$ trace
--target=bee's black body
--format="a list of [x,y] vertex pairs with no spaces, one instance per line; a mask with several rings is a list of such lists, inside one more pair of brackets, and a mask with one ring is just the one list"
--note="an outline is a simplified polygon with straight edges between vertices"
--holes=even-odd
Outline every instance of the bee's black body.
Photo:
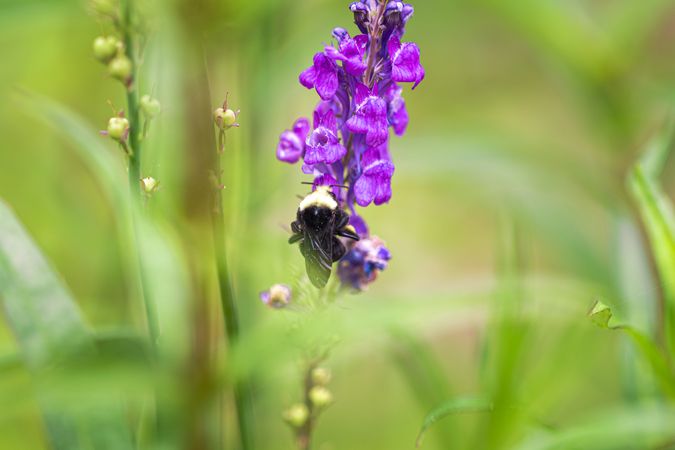
[[320,187],[303,199],[297,212],[296,220],[290,225],[294,234],[289,238],[289,243],[299,242],[301,252],[305,258],[307,273],[312,283],[317,287],[321,288],[325,286],[330,276],[332,264],[340,260],[346,253],[345,245],[336,236],[359,240],[358,236],[354,230],[349,224],[349,215],[339,207],[334,194],[328,188]]

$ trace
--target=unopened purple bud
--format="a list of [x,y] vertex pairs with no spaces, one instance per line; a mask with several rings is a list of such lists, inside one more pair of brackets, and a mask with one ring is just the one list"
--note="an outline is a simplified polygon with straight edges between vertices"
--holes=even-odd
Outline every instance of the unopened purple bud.
[[403,23],[401,15],[403,8],[403,3],[399,1],[390,1],[387,5],[385,10],[384,17],[384,22],[385,28],[390,30],[396,28]]
[[343,28],[339,27],[337,27],[333,29],[332,36],[339,42],[337,43],[341,43],[345,40],[350,38],[348,31]]
[[368,23],[369,9],[367,5],[359,1],[354,2],[350,5],[350,9],[354,15],[354,22],[362,33],[366,34],[368,31],[367,25]]
[[406,24],[407,22],[413,14],[414,13],[414,9],[412,5],[408,4],[404,4],[401,13],[401,17],[403,24]]

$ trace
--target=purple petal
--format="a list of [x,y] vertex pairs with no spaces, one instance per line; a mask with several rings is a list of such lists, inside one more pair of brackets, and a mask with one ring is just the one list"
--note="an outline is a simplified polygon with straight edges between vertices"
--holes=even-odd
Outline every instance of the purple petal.
[[405,102],[401,95],[402,89],[393,82],[387,92],[386,96],[388,103],[388,110],[387,114],[389,123],[394,128],[394,132],[399,136],[402,136],[405,132],[409,121],[409,117],[405,106]]
[[314,128],[317,129],[321,127],[325,127],[333,133],[337,133],[337,122],[334,113],[332,109],[328,109],[317,107],[314,113]]
[[367,225],[363,218],[358,215],[354,213],[350,217],[349,224],[353,226],[358,235],[362,238],[366,238],[369,234],[368,226]]
[[340,144],[336,135],[329,129],[323,126],[318,126],[308,137],[306,141],[306,148],[304,160],[305,164],[313,164],[324,163],[331,164],[343,158],[346,153],[346,148]]
[[358,106],[356,112],[346,123],[347,128],[353,133],[366,134],[366,144],[370,146],[375,146],[379,145],[387,140],[388,133],[387,112],[387,105],[383,98],[373,96],[369,96],[365,101]]
[[[392,195],[391,188],[391,178],[394,172],[394,165],[390,161],[384,160],[376,160],[368,165],[364,170],[361,176],[354,185],[354,191],[357,203],[361,206],[364,207],[373,202],[378,205],[389,201]],[[363,155],[365,160],[367,155]],[[366,153],[371,153],[370,150]]]
[[338,88],[337,64],[323,53],[317,53],[314,57],[314,66],[316,74],[314,85],[319,96],[324,100],[330,100],[335,94]]
[[310,67],[304,70],[299,76],[299,81],[302,85],[308,89],[312,89],[314,87],[316,79],[316,71],[314,66],[310,66]]
[[289,163],[294,163],[298,161],[302,155],[304,148],[304,143],[294,132],[286,130],[281,134],[277,148],[276,155],[279,160]]
[[393,34],[388,43],[388,51],[391,59],[392,69],[391,76],[393,81],[400,82],[415,82],[413,88],[417,86],[423,79],[425,74],[423,68],[420,63],[420,51],[416,44],[412,43],[407,43],[401,44],[398,36]]
[[370,204],[374,199],[377,186],[376,187],[376,182],[373,177],[362,175],[356,182],[354,185],[354,193],[356,200],[357,204],[364,207]]
[[293,128],[293,132],[304,142],[310,129],[309,119],[305,118],[300,118],[295,121]]

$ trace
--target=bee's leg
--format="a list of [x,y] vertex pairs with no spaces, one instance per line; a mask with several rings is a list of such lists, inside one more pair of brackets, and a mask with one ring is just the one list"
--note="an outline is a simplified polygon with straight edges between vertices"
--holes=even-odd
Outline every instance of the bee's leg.
[[342,242],[338,239],[334,237],[333,238],[333,251],[332,258],[333,262],[336,262],[343,258],[346,253],[346,248]]
[[343,228],[336,231],[335,235],[358,241],[360,238],[358,235],[351,226],[350,226]]
[[300,225],[298,221],[295,221],[291,223],[291,229],[293,232],[294,233],[301,233],[302,231]]
[[301,233],[295,233],[288,239],[289,244],[293,244],[303,239],[304,235]]
[[336,229],[341,229],[346,226],[349,222],[349,216],[345,211],[341,209],[337,209],[336,212],[336,219],[335,226],[336,224]]

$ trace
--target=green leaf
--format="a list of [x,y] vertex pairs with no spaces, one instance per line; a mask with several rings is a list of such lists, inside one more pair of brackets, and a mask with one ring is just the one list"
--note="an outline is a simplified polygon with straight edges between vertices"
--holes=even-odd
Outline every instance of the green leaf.
[[423,437],[428,429],[437,422],[451,415],[468,413],[485,412],[489,412],[493,410],[492,402],[487,398],[472,396],[467,397],[460,397],[448,400],[442,403],[430,411],[426,416],[420,429],[416,442],[417,447],[421,446]]
[[628,178],[629,189],[638,207],[646,231],[649,238],[650,245],[659,276],[665,308],[664,316],[668,347],[673,355],[675,351],[675,215],[672,204],[659,185],[656,178],[661,172],[673,143],[673,123],[671,122],[655,139],[631,171]]
[[93,449],[132,449],[131,438],[120,410],[112,408],[81,411],[76,407],[64,409],[61,405],[50,401],[49,383],[51,374],[77,361],[86,361],[96,354],[95,346],[79,310],[69,293],[11,211],[8,206],[0,201],[0,297],[6,317],[20,346],[22,358],[37,383],[38,399],[42,405],[46,427],[52,446],[58,450],[71,450],[82,448],[86,441]]
[[625,324],[610,326],[609,321],[613,314],[609,306],[598,300],[591,309],[588,315],[595,324],[602,328],[621,331],[625,333],[631,340],[639,353],[649,365],[656,380],[665,394],[671,398],[675,399],[675,375],[672,370],[667,359],[661,350],[653,340],[638,328]]

